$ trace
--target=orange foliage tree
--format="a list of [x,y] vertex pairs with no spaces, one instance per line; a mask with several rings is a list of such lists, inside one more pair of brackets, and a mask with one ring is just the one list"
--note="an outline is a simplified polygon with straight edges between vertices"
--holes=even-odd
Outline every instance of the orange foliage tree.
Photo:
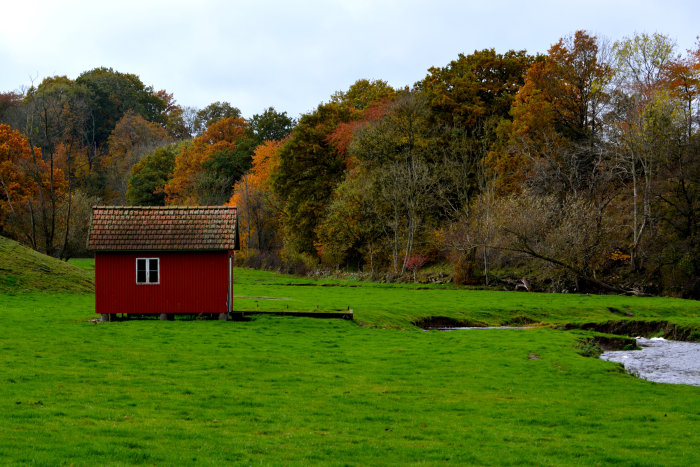
[[372,102],[362,109],[357,109],[353,108],[353,120],[349,122],[342,122],[326,137],[326,141],[333,145],[337,154],[345,158],[346,169],[351,170],[356,168],[358,163],[357,158],[349,153],[350,146],[355,133],[366,126],[370,123],[379,121],[388,111],[392,97],[386,97],[379,101]]
[[244,138],[247,124],[243,118],[237,117],[228,117],[211,124],[202,134],[194,139],[190,145],[184,147],[176,159],[173,176],[165,186],[165,192],[167,196],[167,205],[199,205],[204,195],[200,188],[205,169],[205,163],[217,154],[226,156],[233,154],[239,141]]
[[537,61],[527,70],[525,82],[519,91],[511,108],[512,122],[504,122],[500,136],[508,141],[489,160],[499,176],[499,187],[501,192],[519,191],[526,179],[538,178],[538,184],[549,191],[564,190],[575,191],[590,179],[590,172],[594,166],[594,147],[601,131],[601,114],[609,97],[606,89],[613,75],[612,68],[599,60],[598,40],[584,31],[577,31],[574,35],[560,40],[550,48],[544,61]]
[[185,109],[178,105],[174,97],[173,93],[169,93],[165,90],[159,90],[153,94],[164,102],[165,107],[161,113],[161,118],[163,126],[173,138],[178,139],[188,138],[192,136],[191,131],[185,119]]
[[23,203],[33,191],[33,180],[26,173],[24,169],[31,161],[31,152],[27,139],[18,132],[13,130],[7,125],[0,125],[0,189],[2,189],[2,197],[0,197],[0,232],[3,229],[6,217],[11,213],[16,215],[22,208]]
[[665,73],[665,79],[673,95],[683,103],[686,125],[687,139],[692,138],[693,123],[692,118],[694,105],[696,106],[700,97],[700,41],[696,46],[696,50],[689,50],[687,57],[674,60],[666,66]]
[[[37,233],[38,227],[44,227],[45,219],[36,220],[36,214],[39,210],[40,197],[51,195],[58,199],[64,194],[67,184],[62,170],[58,168],[51,169],[47,163],[41,157],[41,150],[36,147],[32,148],[27,139],[20,132],[13,130],[7,125],[0,125],[0,188],[2,195],[0,199],[0,231],[6,231],[16,237],[22,236],[36,250],[40,242]],[[48,237],[44,236],[45,248],[48,244]]]

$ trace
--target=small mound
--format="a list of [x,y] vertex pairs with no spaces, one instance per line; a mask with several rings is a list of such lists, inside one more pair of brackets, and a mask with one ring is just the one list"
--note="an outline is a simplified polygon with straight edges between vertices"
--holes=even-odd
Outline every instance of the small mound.
[[512,317],[501,323],[504,326],[526,326],[536,324],[540,323],[539,322],[525,315],[519,315],[512,316]]
[[51,293],[90,293],[94,291],[94,280],[93,273],[30,249],[10,239],[0,236],[0,293],[46,292]]
[[437,329],[461,327],[485,327],[489,324],[480,321],[468,319],[458,319],[442,316],[429,316],[420,318],[412,322],[413,325],[423,329]]
[[620,350],[629,350],[636,349],[636,341],[634,338],[619,336],[599,335],[589,337],[580,339],[574,346],[580,355],[588,357],[598,358],[603,351]]

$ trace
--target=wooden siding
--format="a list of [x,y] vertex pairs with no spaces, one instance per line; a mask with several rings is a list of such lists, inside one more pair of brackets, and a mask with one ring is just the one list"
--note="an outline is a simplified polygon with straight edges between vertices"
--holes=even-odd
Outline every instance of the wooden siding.
[[[96,283],[95,288],[96,314],[128,313],[152,314],[159,313],[226,313],[227,309],[230,251],[210,252],[174,252],[141,251],[137,252],[95,252],[95,271]],[[136,284],[136,258],[160,258],[160,282],[156,284]]]

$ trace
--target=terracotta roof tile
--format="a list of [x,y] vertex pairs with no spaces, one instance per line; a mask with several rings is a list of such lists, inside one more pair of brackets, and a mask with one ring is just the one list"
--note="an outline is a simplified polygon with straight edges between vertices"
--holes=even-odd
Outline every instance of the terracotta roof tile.
[[87,249],[94,250],[126,251],[137,250],[226,250],[237,249],[237,212],[235,207],[225,206],[171,207],[150,207],[128,206],[119,207],[105,206],[94,206]]

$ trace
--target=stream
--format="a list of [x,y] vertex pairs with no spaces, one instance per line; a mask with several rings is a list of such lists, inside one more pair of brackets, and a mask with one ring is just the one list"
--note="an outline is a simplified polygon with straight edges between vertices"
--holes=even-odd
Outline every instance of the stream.
[[604,360],[622,363],[628,373],[647,380],[655,382],[700,386],[700,343],[679,341],[672,341],[661,338],[653,338],[649,339],[637,337],[636,341],[641,350],[619,351],[606,351],[599,357]]

